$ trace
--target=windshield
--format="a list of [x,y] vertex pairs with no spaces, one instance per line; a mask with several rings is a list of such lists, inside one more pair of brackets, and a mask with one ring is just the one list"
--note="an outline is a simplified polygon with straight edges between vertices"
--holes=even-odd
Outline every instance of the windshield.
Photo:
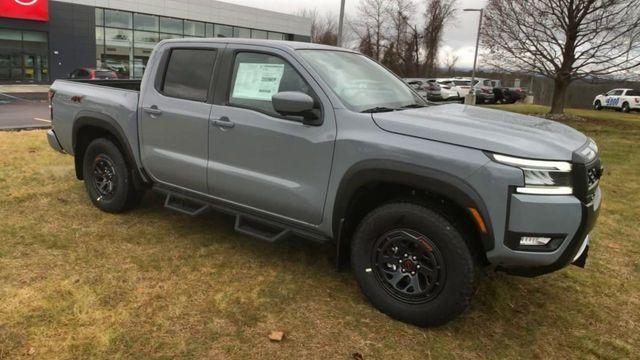
[[471,82],[470,80],[453,80],[454,84],[458,86],[470,86]]
[[300,55],[315,69],[332,90],[350,110],[361,112],[393,111],[403,108],[426,106],[426,102],[411,90],[409,86],[386,69],[374,61],[361,54],[340,51],[322,50],[299,50]]

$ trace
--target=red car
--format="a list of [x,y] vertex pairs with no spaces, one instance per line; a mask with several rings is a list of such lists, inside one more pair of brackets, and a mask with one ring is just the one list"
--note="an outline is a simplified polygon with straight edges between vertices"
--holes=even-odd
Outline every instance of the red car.
[[105,69],[83,68],[79,68],[72,71],[69,75],[69,79],[88,79],[90,80],[101,79],[105,80],[118,79],[116,72],[111,70]]

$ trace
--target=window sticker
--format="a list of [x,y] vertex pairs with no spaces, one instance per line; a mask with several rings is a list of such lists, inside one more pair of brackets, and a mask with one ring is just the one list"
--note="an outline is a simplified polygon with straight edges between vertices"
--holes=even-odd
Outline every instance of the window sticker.
[[240,63],[237,72],[232,97],[234,98],[256,100],[271,101],[272,96],[278,92],[280,84],[284,71],[284,64],[245,63]]

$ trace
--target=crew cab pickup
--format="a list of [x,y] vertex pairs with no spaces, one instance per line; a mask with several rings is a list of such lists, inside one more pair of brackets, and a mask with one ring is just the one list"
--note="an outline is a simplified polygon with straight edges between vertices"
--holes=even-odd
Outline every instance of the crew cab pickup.
[[616,109],[626,113],[630,112],[632,110],[640,110],[640,92],[633,89],[613,89],[606,93],[598,95],[595,97],[593,104],[594,109],[599,110],[606,108]]
[[84,181],[91,202],[103,211],[117,213],[136,207],[147,188],[162,193],[167,207],[193,216],[212,209],[233,214],[237,231],[272,242],[290,235],[335,243],[337,266],[349,263],[361,290],[375,307],[397,319],[422,326],[443,324],[462,313],[472,299],[476,271],[485,265],[517,275],[535,276],[558,270],[570,264],[585,265],[590,235],[602,203],[599,181],[602,172],[596,143],[575,129],[549,120],[463,104],[430,105],[398,77],[374,61],[352,50],[307,43],[243,39],[181,39],[162,41],[155,47],[141,82],[56,80],[51,87],[52,130],[46,135],[52,148],[75,156],[75,176]]

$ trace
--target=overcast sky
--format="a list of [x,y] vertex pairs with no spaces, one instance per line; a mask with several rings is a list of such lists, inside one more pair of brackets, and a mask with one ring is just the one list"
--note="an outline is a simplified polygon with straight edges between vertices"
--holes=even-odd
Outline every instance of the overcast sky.
[[[464,12],[460,11],[456,14],[456,18],[447,26],[443,39],[440,57],[444,56],[448,53],[452,53],[459,56],[458,67],[472,67],[478,20],[478,12]],[[222,1],[276,11],[282,12],[293,13],[299,9],[309,8],[310,9],[315,8],[322,12],[334,12],[336,17],[339,12],[340,0],[222,0]],[[485,6],[486,0],[457,0],[457,5],[458,9],[469,8],[479,8]],[[346,0],[346,10],[347,16],[354,17],[357,13],[357,7],[360,0]],[[414,1],[418,5],[418,9],[417,13],[422,14],[424,11],[424,1],[418,0]]]

